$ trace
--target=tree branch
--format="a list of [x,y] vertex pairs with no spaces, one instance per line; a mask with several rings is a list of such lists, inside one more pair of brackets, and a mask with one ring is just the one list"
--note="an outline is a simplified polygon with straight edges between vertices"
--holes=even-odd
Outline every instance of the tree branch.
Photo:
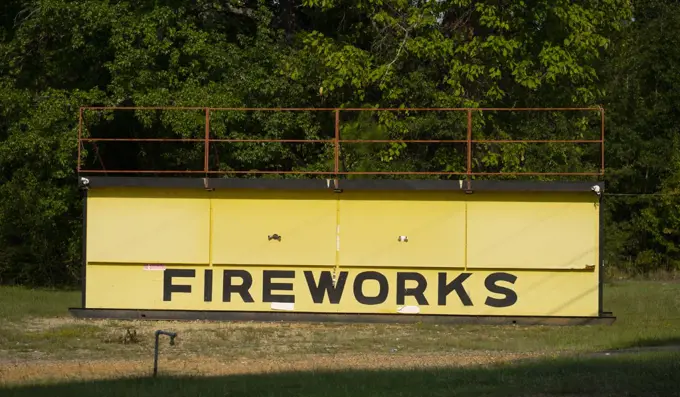
[[385,78],[393,65],[398,59],[409,37],[409,31],[405,29],[405,34],[404,38],[401,43],[393,60],[388,64],[384,74],[383,75],[380,82],[382,84]]
[[242,15],[250,17],[254,17],[255,11],[251,9],[247,8],[245,8],[235,7],[231,5],[227,5],[226,8],[227,6],[228,11],[235,14]]

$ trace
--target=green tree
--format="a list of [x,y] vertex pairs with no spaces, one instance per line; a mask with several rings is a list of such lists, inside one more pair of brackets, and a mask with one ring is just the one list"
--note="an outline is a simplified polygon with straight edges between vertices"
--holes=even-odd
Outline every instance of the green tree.
[[680,4],[672,1],[646,0],[637,2],[634,18],[620,34],[603,71],[607,77],[609,120],[607,153],[609,160],[607,171],[610,193],[633,194],[629,196],[613,196],[606,198],[607,218],[607,251],[610,264],[622,267],[631,272],[644,273],[653,270],[677,270],[680,266],[680,121],[677,109],[680,102]]
[[[630,25],[631,5],[625,0],[552,1],[442,0],[438,1],[330,0],[197,0],[193,1],[5,0],[0,9],[0,283],[73,283],[79,275],[80,206],[76,184],[78,109],[82,105],[237,107],[477,107],[593,106],[601,101],[606,87],[611,124],[608,144],[613,191],[673,192],[677,189],[678,167],[673,108],[677,87],[673,69],[677,48],[669,34],[678,22],[660,7],[676,7],[671,1],[638,3],[636,22]],[[676,255],[677,207],[669,197],[663,205],[635,202],[609,205],[613,259],[633,255],[636,246],[656,256],[649,269]],[[345,144],[341,149],[342,171],[465,171],[466,147],[454,144],[375,144]],[[467,113],[379,112],[342,112],[342,137],[346,139],[466,139]],[[330,112],[256,112],[216,111],[210,114],[212,136],[223,138],[326,139],[334,137],[334,115]],[[238,171],[254,169],[332,171],[334,154],[332,144],[215,143],[208,156],[211,169]],[[533,144],[477,145],[473,150],[475,171],[595,171],[599,166],[598,147]],[[589,139],[598,134],[598,114],[549,114],[533,115],[487,112],[473,116],[475,139]],[[206,115],[201,111],[86,112],[84,134],[100,137],[203,137]],[[100,143],[83,147],[81,160],[86,168],[203,169],[203,145],[177,145]],[[629,144],[632,139],[646,149],[639,150]]]
[[[597,68],[612,36],[631,15],[629,1],[490,1],[446,0],[430,2],[384,1],[378,0],[344,1],[308,0],[303,3],[325,17],[323,25],[301,33],[303,62],[298,52],[292,53],[285,70],[296,79],[315,82],[314,86],[322,88],[327,102],[338,106],[429,107],[536,107],[593,106],[600,102],[602,93]],[[595,171],[599,168],[597,149],[560,145],[538,147],[523,145],[478,145],[475,149],[474,167],[477,171],[496,172],[572,172]],[[556,139],[594,139],[600,121],[596,114],[550,114],[530,119],[526,116],[488,112],[481,117],[475,115],[474,133],[476,139]],[[433,156],[456,160],[456,165],[448,164],[450,170],[463,170],[464,146],[453,149],[440,147],[440,154],[425,150],[415,151],[392,147],[390,161],[401,166],[421,164]],[[384,115],[378,122],[391,124],[387,135],[395,138],[412,137],[439,117],[412,114],[399,120]],[[466,121],[464,117],[448,117],[445,122],[439,116],[440,139],[465,139]],[[382,167],[374,161],[364,167],[376,169]],[[422,123],[415,122],[416,117],[425,118]],[[574,126],[590,127],[576,130]]]

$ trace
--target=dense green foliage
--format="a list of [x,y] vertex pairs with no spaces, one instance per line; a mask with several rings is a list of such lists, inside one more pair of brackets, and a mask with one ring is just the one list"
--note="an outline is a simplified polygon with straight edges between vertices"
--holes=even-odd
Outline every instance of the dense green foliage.
[[[536,0],[515,1],[291,0],[166,0],[130,2],[111,0],[4,0],[0,8],[0,283],[63,284],[78,279],[80,250],[80,205],[76,183],[78,112],[79,106],[322,107],[468,107],[605,106],[608,120],[607,173],[608,193],[662,193],[658,196],[607,196],[607,257],[609,264],[642,271],[677,268],[680,264],[680,215],[674,194],[680,182],[680,165],[677,105],[680,82],[677,66],[680,59],[680,7],[673,1],[588,0],[579,2]],[[473,154],[473,169],[488,172],[518,172],[597,171],[600,167],[598,145],[532,144],[476,144]],[[346,144],[341,151],[341,169],[347,171],[465,171],[465,144]],[[343,139],[465,139],[467,121],[464,113],[381,112],[342,113]],[[334,136],[332,112],[252,112],[220,111],[211,113],[211,135],[220,138],[323,139]],[[485,112],[474,116],[475,139],[593,139],[598,137],[598,112],[532,115]],[[213,144],[209,159],[212,169],[233,170],[263,169],[325,171],[333,169],[333,147],[326,144]],[[202,137],[205,127],[204,112],[86,112],[84,134],[100,137]],[[203,169],[202,145],[101,143],[84,147],[82,159],[86,168]]]

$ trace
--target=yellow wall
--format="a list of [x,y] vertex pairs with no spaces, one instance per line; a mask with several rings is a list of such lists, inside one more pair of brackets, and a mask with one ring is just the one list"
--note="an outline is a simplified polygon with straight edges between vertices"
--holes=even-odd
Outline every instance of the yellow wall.
[[524,195],[510,193],[498,194],[479,192],[470,196],[468,206],[468,267],[481,268],[550,269],[581,269],[597,264],[598,259],[599,217],[596,196],[591,193],[571,193],[567,194],[539,193]]
[[[396,313],[417,307],[418,314],[513,315],[569,316],[597,316],[598,296],[597,282],[593,280],[593,273],[579,272],[554,273],[549,272],[479,271],[419,269],[400,272],[411,276],[402,285],[407,289],[417,287],[416,277],[426,282],[423,292],[424,301],[418,302],[415,296],[405,295],[402,303],[397,300],[398,277],[396,269],[352,268],[340,270],[339,276],[346,272],[343,285],[338,277],[336,288],[343,287],[336,304],[331,303],[326,292],[321,302],[315,304],[305,272],[311,272],[312,286],[315,290],[321,278],[321,273],[325,271],[328,279],[332,278],[333,270],[308,267],[218,266],[173,267],[169,270],[183,269],[193,271],[193,277],[172,277],[172,285],[191,286],[191,292],[172,292],[169,301],[164,300],[164,281],[165,272],[161,270],[144,270],[143,266],[123,265],[91,265],[88,270],[87,308],[128,309],[265,311],[278,310],[292,310],[297,312]],[[224,299],[224,272],[235,272],[228,285],[241,285],[246,273],[252,282],[245,299],[238,293],[228,294],[230,302]],[[466,278],[458,289],[440,288],[440,273],[444,274],[444,287],[462,274]],[[270,277],[273,288],[264,288],[264,271],[280,271],[277,275],[286,277]],[[206,302],[205,270],[212,271],[210,302]],[[485,284],[490,275],[493,282],[500,274],[513,282],[500,280],[493,283],[491,292]],[[359,283],[355,282],[358,274],[372,271],[378,273]],[[384,277],[384,297],[380,295],[380,283],[375,278]],[[355,294],[355,285],[360,286],[363,296]],[[273,297],[267,299],[265,291],[270,291]],[[293,301],[277,296],[293,296]],[[487,301],[488,298],[497,299],[500,303]],[[440,296],[446,296],[446,301],[440,301]],[[369,302],[362,304],[359,299]],[[458,290],[464,295],[460,298]]]
[[[284,265],[333,265],[335,255],[336,237],[336,205],[333,193],[325,192],[280,192],[275,197],[266,191],[244,192],[215,192],[212,202],[213,220],[213,264]],[[269,240],[268,236],[276,234],[281,235],[281,240]]]
[[[591,316],[598,315],[598,247],[599,210],[595,195],[583,193],[475,193],[406,191],[402,192],[347,192],[315,191],[301,192],[270,190],[204,191],[133,188],[93,188],[88,195],[86,308],[256,311],[291,310],[296,312],[397,313],[488,315]],[[337,289],[337,301],[330,303],[328,295],[314,297],[320,279]],[[249,281],[245,302],[241,296],[244,277]],[[275,233],[281,236],[281,241],[267,239]],[[161,268],[144,266],[161,263]]]
[[190,264],[208,263],[210,222],[209,215],[210,202],[202,192],[193,193],[186,190],[110,189],[90,189],[87,205],[87,262]]
[[[342,266],[419,268],[424,267],[451,268],[463,268],[465,260],[465,204],[460,193],[420,192],[346,192],[341,194],[339,223],[341,232],[341,249],[340,262]],[[399,241],[399,236],[405,236],[409,241]]]

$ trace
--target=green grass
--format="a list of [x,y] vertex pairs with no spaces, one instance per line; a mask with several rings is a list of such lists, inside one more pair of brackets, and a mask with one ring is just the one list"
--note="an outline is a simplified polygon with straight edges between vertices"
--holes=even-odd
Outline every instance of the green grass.
[[[621,281],[605,287],[605,309],[613,311],[618,319],[612,326],[501,326],[398,324],[347,324],[158,322],[154,321],[78,320],[69,318],[67,308],[79,305],[79,292],[32,290],[16,287],[0,287],[0,395],[5,396],[148,396],[414,396],[467,396],[478,395],[501,396],[653,396],[676,395],[680,374],[680,333],[680,283],[655,281]],[[350,362],[360,362],[366,357],[395,353],[412,359],[410,366],[417,366],[418,358],[427,353],[448,353],[453,361],[466,359],[461,350],[485,353],[534,352],[540,355],[563,355],[557,359],[544,359],[485,367],[364,370],[326,372],[316,371],[241,376],[137,378],[100,381],[78,381],[78,374],[64,374],[68,382],[53,379],[43,385],[1,382],[3,360],[22,360],[38,364],[44,359],[67,363],[82,360],[114,359],[123,361],[116,364],[126,367],[129,360],[152,360],[153,331],[160,328],[179,331],[178,344],[171,349],[164,343],[161,370],[190,358],[215,359],[225,363],[276,360],[304,357],[310,361],[335,354],[353,355]],[[669,351],[634,354],[615,354],[607,357],[593,356],[592,352],[645,346],[673,346]],[[128,329],[137,331],[134,341],[125,337]]]
[[9,287],[5,286],[0,288],[0,318],[8,320],[17,320],[24,319],[28,317],[49,317],[68,316],[68,307],[78,307],[80,304],[80,299],[81,295],[79,291],[52,290],[46,289],[31,289],[20,287]]
[[372,396],[378,397],[409,396],[486,396],[511,397],[582,396],[676,396],[680,377],[680,354],[628,355],[610,358],[546,360],[520,364],[498,365],[485,368],[445,368],[417,370],[308,372],[218,377],[187,377],[133,378],[114,380],[22,386],[0,389],[4,397],[128,396],[167,397],[174,396],[229,397],[283,396],[297,397]]
[[[9,320],[0,323],[0,351],[18,352],[37,351],[60,358],[68,358],[76,349],[103,351],[113,356],[142,357],[146,354],[156,328],[176,329],[180,334],[179,343],[175,350],[179,353],[204,352],[221,357],[261,357],[265,355],[353,352],[360,353],[389,352],[396,348],[400,353],[443,352],[465,349],[522,352],[582,352],[643,346],[660,346],[680,343],[680,283],[666,282],[631,281],[608,284],[605,289],[605,308],[613,311],[618,318],[614,325],[556,327],[552,326],[497,326],[412,324],[408,325],[365,324],[229,323],[184,323],[141,321],[93,321],[68,319],[67,308],[79,304],[79,293],[58,291],[31,290],[13,287],[0,288],[0,302],[9,302],[1,306],[0,317]],[[137,330],[139,343],[122,345],[127,328]],[[67,318],[48,321],[43,319],[58,316]]]

